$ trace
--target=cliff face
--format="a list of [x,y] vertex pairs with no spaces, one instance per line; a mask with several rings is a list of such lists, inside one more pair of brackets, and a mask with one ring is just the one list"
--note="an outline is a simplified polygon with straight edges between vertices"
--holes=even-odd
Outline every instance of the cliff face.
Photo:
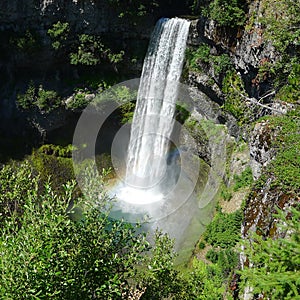
[[[16,106],[17,93],[24,93],[28,87],[29,81],[33,80],[37,87],[41,85],[47,90],[55,90],[63,97],[69,97],[73,92],[74,88],[80,86],[83,77],[113,78],[118,82],[122,80],[139,76],[151,33],[157,19],[163,16],[168,17],[187,13],[188,9],[187,1],[176,0],[172,1],[167,0],[159,1],[159,6],[153,1],[75,0],[70,1],[54,0],[47,0],[11,1],[5,0],[0,3],[0,79],[1,84],[0,89],[0,131],[2,135],[25,135],[28,128],[32,127],[32,114],[36,120],[46,119],[49,117],[33,112],[29,114],[20,111]],[[124,52],[123,62],[118,65],[104,61],[94,66],[78,65],[70,64],[70,52],[80,48],[79,36],[83,34],[94,36],[100,39],[106,49],[110,49],[112,53]],[[62,51],[55,51],[52,46],[52,41],[49,35],[48,30],[59,21],[69,25],[69,33]],[[58,122],[39,122],[38,131],[47,131],[61,126],[61,116],[58,116]]]
[[[188,84],[198,91],[198,98],[203,93],[202,99],[209,98],[214,104],[216,108],[212,111],[208,111],[207,117],[218,123],[226,124],[231,135],[247,140],[250,152],[249,163],[255,180],[260,179],[261,175],[265,175],[260,185],[256,184],[250,194],[245,198],[244,223],[242,229],[242,238],[249,238],[253,232],[272,237],[282,235],[276,228],[276,217],[274,217],[278,209],[285,211],[299,202],[299,194],[293,190],[289,192],[281,188],[274,173],[274,169],[268,169],[276,157],[279,138],[282,130],[280,126],[273,126],[266,120],[256,123],[261,116],[268,115],[285,115],[294,105],[273,99],[274,91],[273,82],[267,72],[263,73],[259,70],[265,64],[276,62],[280,58],[273,45],[264,38],[262,25],[258,21],[262,14],[261,1],[254,1],[250,4],[248,15],[249,19],[244,29],[219,27],[214,21],[203,18],[192,21],[189,39],[189,47],[196,50],[202,46],[204,50],[199,56],[196,67],[190,68],[185,77]],[[225,72],[216,72],[216,65],[222,55],[229,57],[235,73],[240,79],[245,89],[238,90],[240,84],[234,85],[233,79],[230,88],[224,91],[224,80],[226,76]],[[219,108],[222,106],[226,108],[226,101],[228,101],[228,91],[233,93],[236,99],[240,98],[244,102],[243,115],[248,114],[247,119],[236,119]],[[203,110],[203,101],[196,101],[195,106],[198,111]],[[209,45],[208,51],[203,45]],[[194,59],[191,64],[196,64]],[[239,106],[234,108],[238,110]]]
[[[52,0],[37,1],[32,0],[28,1],[0,1],[0,79],[1,83],[0,90],[0,132],[2,136],[26,136],[33,126],[37,134],[43,136],[45,132],[59,127],[67,121],[70,112],[57,111],[47,116],[37,111],[23,112],[16,108],[17,93],[24,93],[28,87],[29,82],[33,80],[37,86],[42,85],[46,89],[57,90],[63,97],[71,94],[76,83],[81,75],[95,76],[108,73],[112,76],[116,76],[114,68],[106,63],[96,66],[88,67],[70,65],[69,49],[75,49],[79,34],[86,34],[100,37],[106,47],[117,53],[122,49],[126,55],[124,63],[117,72],[136,74],[140,71],[141,60],[146,50],[151,31],[159,14],[159,10],[152,14],[148,13],[142,17],[120,17],[120,9],[106,1],[66,1]],[[67,42],[65,52],[59,53],[53,49],[48,31],[58,21],[69,24],[70,32]],[[135,63],[129,63],[131,59],[137,58]],[[135,49],[132,53],[131,49]]]

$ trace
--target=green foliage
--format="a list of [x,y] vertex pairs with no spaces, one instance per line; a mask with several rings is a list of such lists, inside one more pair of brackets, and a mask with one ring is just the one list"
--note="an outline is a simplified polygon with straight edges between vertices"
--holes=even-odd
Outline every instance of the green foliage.
[[136,99],[137,99],[137,90],[124,86],[118,86],[111,91],[111,95],[114,99],[120,106],[119,108],[121,113],[121,123],[124,124],[128,122],[130,123],[132,120],[134,112]]
[[246,267],[240,272],[242,281],[244,286],[249,286],[253,288],[253,293],[262,294],[269,299],[298,299],[300,295],[300,271],[299,267],[300,263],[300,257],[299,253],[300,245],[300,225],[299,221],[300,215],[299,207],[291,209],[288,215],[283,212],[279,214],[280,224],[280,231],[288,235],[284,238],[268,238],[266,239],[254,233],[250,240],[244,242],[245,249],[245,253],[251,263],[251,267]]
[[[147,269],[147,277],[141,277],[140,280],[143,286],[147,286],[146,290],[141,299],[163,299],[167,297],[176,291],[176,286],[178,289],[178,281],[177,272],[173,267],[173,260],[175,256],[173,249],[173,241],[169,239],[167,235],[161,232],[157,231],[155,235],[155,245],[152,250],[152,255],[148,263],[146,259],[148,271]],[[144,273],[141,274],[144,276]]]
[[36,91],[35,86],[33,81],[30,81],[27,89],[24,94],[18,94],[17,97],[17,106],[23,109],[27,109],[31,108],[35,100]]
[[262,3],[262,9],[263,16],[260,21],[261,21],[265,28],[263,35],[263,37],[272,42],[276,49],[280,55],[275,63],[269,63],[267,71],[272,74],[275,86],[278,91],[275,97],[280,100],[288,102],[295,103],[299,100],[300,94],[300,66],[299,55],[298,55],[300,47],[300,6],[297,1],[289,0],[264,0]]
[[59,21],[57,23],[53,24],[52,29],[51,27],[48,31],[48,33],[52,40],[52,45],[55,50],[57,50],[63,47],[68,38],[70,30],[70,27],[68,23],[67,22],[63,23]]
[[76,52],[70,52],[70,63],[74,65],[78,65],[79,64],[89,66],[94,66],[101,63],[102,61],[106,59],[113,64],[118,63],[122,61],[124,54],[124,50],[119,53],[114,53],[102,43],[101,38],[98,36],[85,34],[81,34],[79,37],[79,44],[77,48]]
[[199,241],[198,247],[200,250],[204,249],[206,245],[205,242],[201,241],[200,243]]
[[224,74],[225,75],[228,71],[232,70],[232,63],[230,57],[226,54],[222,54],[218,56],[213,56],[212,59],[213,63],[214,71],[216,75]]
[[214,70],[215,75],[218,76],[222,74],[225,75],[226,73],[232,69],[232,64],[230,58],[227,54],[215,55],[210,54],[210,49],[209,45],[205,44],[201,44],[196,50],[190,49],[192,48],[187,48],[186,55],[188,63],[188,69],[194,71],[198,72],[202,72],[201,64],[211,64]]
[[245,95],[244,85],[242,80],[240,76],[236,72],[232,71],[233,72],[228,72],[223,81],[222,86],[222,90],[225,94],[226,100],[225,98],[224,109],[231,113],[241,123],[247,122],[248,118],[247,113],[247,107],[244,101],[243,95]]
[[86,98],[86,94],[83,89],[78,89],[76,93],[72,100],[67,102],[66,105],[68,109],[75,110],[79,109],[80,110],[84,109],[89,103],[90,101]]
[[108,58],[110,62],[114,64],[119,63],[123,60],[123,57],[125,53],[122,49],[119,53],[108,53]]
[[239,241],[240,237],[240,232],[242,217],[241,211],[237,211],[229,214],[219,211],[215,216],[212,222],[208,225],[204,234],[204,240],[214,247],[218,246],[222,248],[234,247],[237,242]]
[[27,31],[23,34],[19,36],[15,36],[10,38],[8,43],[18,51],[22,53],[27,53],[27,54],[31,53],[36,50],[41,46],[40,41],[38,36],[32,32],[28,30],[25,30]]
[[221,193],[221,197],[226,201],[230,201],[231,197],[232,199],[232,194],[227,188],[223,188],[225,189],[222,189]]
[[30,81],[27,89],[24,94],[18,94],[17,97],[17,106],[23,109],[29,109],[33,107],[38,107],[40,111],[45,113],[49,113],[60,106],[61,104],[61,100],[56,91],[52,90],[45,90],[41,84],[37,90],[33,81]]
[[102,59],[104,50],[105,50],[104,45],[101,40],[100,38],[101,37],[84,34],[79,35],[79,44],[78,48],[76,52],[70,54],[71,64],[76,65],[80,64],[85,65],[95,65],[99,63],[100,63],[100,59]]
[[[172,259],[174,255],[171,242],[166,235],[157,232],[153,251],[148,252],[151,248],[144,233],[138,233],[139,227],[109,218],[109,211],[103,209],[108,207],[107,198],[103,191],[103,182],[100,176],[96,176],[90,167],[84,170],[85,188],[85,199],[77,199],[71,209],[69,206],[73,196],[75,183],[71,182],[64,185],[62,194],[57,194],[52,188],[51,184],[46,183],[43,189],[38,188],[39,178],[32,175],[27,163],[15,167],[7,166],[0,170],[1,186],[1,204],[10,202],[20,196],[21,213],[16,214],[12,210],[10,216],[2,218],[0,240],[1,265],[0,284],[0,299],[128,299],[132,284],[136,285],[142,283],[133,280],[137,274],[143,281],[143,286],[146,290],[145,298],[152,291],[154,296],[169,295],[170,291],[170,281],[175,273],[172,269]],[[99,198],[100,193],[103,202],[98,204],[103,210],[96,208],[94,204]],[[44,147],[43,152],[56,147]],[[147,268],[140,267],[144,264]]]
[[243,1],[235,0],[213,0],[208,7],[203,10],[203,15],[216,21],[219,25],[232,27],[239,26],[243,26],[246,20],[245,7],[246,9],[246,1],[242,0]]
[[153,0],[152,1],[146,0],[124,0],[126,1],[120,0],[108,0],[109,3],[118,11],[120,19],[121,18],[126,18],[131,21],[137,18],[139,18],[145,16],[145,15],[154,12],[152,11],[158,7],[159,7],[159,1]]
[[263,14],[263,18],[261,18],[261,22],[267,27],[264,34],[267,38],[271,40],[273,44],[279,52],[283,53],[290,47],[299,47],[300,43],[300,5],[298,1],[290,0],[262,0]]
[[202,260],[194,259],[192,263],[192,272],[188,273],[185,278],[184,287],[181,292],[179,297],[175,297],[175,299],[204,300],[220,300],[224,299],[225,288],[224,279],[222,271],[219,266],[215,264],[211,265],[207,265]]
[[242,175],[234,175],[234,181],[235,181],[233,189],[235,191],[239,190],[240,188],[249,186],[253,183],[253,179],[251,167],[249,166],[247,166],[245,170],[240,174]]
[[52,90],[45,90],[42,85],[40,85],[36,99],[35,104],[42,112],[48,113],[59,107],[61,104],[61,100],[56,91]]
[[72,153],[72,149],[70,146],[64,147],[53,145],[45,145],[33,152],[33,153],[29,158],[30,163],[33,170],[33,173],[39,176],[39,188],[42,188],[48,181],[50,177],[52,184],[52,189],[58,192],[62,192],[63,184],[68,181],[74,179],[73,163],[71,157]]
[[121,115],[121,122],[122,124],[131,123],[133,118],[135,106],[135,103],[131,102],[127,102],[126,104],[122,104],[120,107]]
[[228,249],[223,249],[219,250],[211,249],[207,252],[206,257],[206,259],[210,260],[213,263],[218,265],[221,269],[224,276],[228,276],[233,269],[237,266],[239,260],[238,257],[238,253],[232,249],[230,248]]
[[185,104],[184,103],[182,104],[176,104],[175,116],[176,120],[177,121],[182,124],[184,124],[186,120],[190,117],[190,113]]
[[190,70],[197,71],[201,71],[199,64],[200,62],[207,63],[210,61],[210,49],[209,45],[205,44],[201,44],[196,50],[190,49],[192,48],[187,48],[186,53],[186,58],[188,62],[189,68]]
[[49,144],[45,144],[39,148],[37,152],[42,153],[48,155],[53,155],[57,157],[67,158],[71,158],[72,157],[72,153],[75,149],[73,145],[69,145],[65,147],[64,147],[57,145]]
[[132,121],[135,104],[137,97],[137,89],[128,87],[123,85],[118,85],[113,88],[103,92],[98,95],[91,104],[95,106],[95,109],[100,110],[105,110],[106,103],[116,103],[120,112],[120,116],[121,118],[120,122],[124,124]]
[[30,165],[27,161],[22,164],[15,162],[4,166],[0,171],[0,227],[8,217],[22,212],[25,200],[24,197],[29,191],[36,188],[35,183],[32,179],[32,177]]
[[300,63],[294,62],[292,62],[288,74],[287,79],[287,83],[284,79],[285,84],[281,88],[275,97],[283,101],[292,103],[296,103],[300,98]]
[[278,188],[285,193],[290,192],[297,194],[300,190],[300,176],[299,172],[300,164],[299,156],[300,150],[299,132],[300,124],[300,119],[299,108],[289,112],[285,115],[281,116],[269,116],[263,119],[268,119],[269,130],[275,132],[274,138],[271,141],[270,147],[277,151],[276,152],[275,158],[271,161],[265,169],[260,179],[255,184],[256,188],[260,188],[264,186],[268,178],[272,178],[272,188]]

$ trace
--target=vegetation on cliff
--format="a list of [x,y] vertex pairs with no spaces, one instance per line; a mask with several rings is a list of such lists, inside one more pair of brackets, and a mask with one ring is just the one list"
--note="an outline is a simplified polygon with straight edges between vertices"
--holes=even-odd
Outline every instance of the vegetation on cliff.
[[[193,6],[193,14],[215,20],[216,30],[234,37],[235,41],[228,46],[225,39],[192,47],[187,51],[187,72],[199,74],[208,71],[208,87],[217,86],[223,110],[235,117],[247,138],[254,122],[267,121],[270,136],[266,146],[274,149],[276,154],[268,165],[263,167],[261,177],[254,182],[249,168],[234,178],[234,186],[228,190],[226,181],[220,197],[229,202],[233,193],[244,187],[252,189],[240,211],[228,213],[217,207],[215,216],[196,247],[207,252],[202,260],[194,256],[189,267],[182,270],[174,266],[173,242],[165,235],[158,232],[151,246],[139,227],[109,219],[109,211],[104,213],[91,204],[99,195],[92,195],[94,199],[84,199],[75,183],[70,149],[46,144],[22,162],[12,162],[0,168],[0,299],[127,299],[131,296],[140,299],[230,299],[242,297],[245,288],[251,291],[253,298],[266,297],[273,299],[297,299],[300,294],[299,239],[300,151],[299,136],[300,62],[299,58],[300,16],[299,2],[291,0],[265,0],[257,1],[213,0],[208,1],[186,1]],[[43,51],[49,53],[54,63],[63,65],[73,75],[46,74],[44,80],[29,71],[16,94],[17,108],[24,112],[40,111],[46,117],[60,106],[74,111],[83,109],[89,102],[89,95],[109,87],[123,71],[124,65],[136,63],[144,53],[134,56],[128,54],[123,43],[116,45],[106,37],[88,30],[77,30],[75,26],[63,19],[43,28],[46,38],[37,30],[24,28],[18,32],[1,30],[0,59],[9,62],[3,70],[11,65],[28,70],[28,61],[33,62]],[[275,47],[275,59],[264,58],[246,74],[235,68],[234,55],[235,47],[243,32],[250,34],[257,33],[258,39],[253,51],[270,43]],[[139,20],[156,12],[171,1],[130,1],[106,0],[107,5],[116,10],[117,18],[138,26]],[[259,223],[252,232],[247,232],[244,242],[240,236],[241,229],[254,224],[254,209],[259,214],[258,206],[267,215],[262,215],[269,224]],[[134,103],[120,107],[120,124],[131,120]],[[62,84],[69,92],[44,84],[48,79]],[[132,96],[126,89],[116,91],[121,101]],[[246,258],[242,270],[238,254],[242,246]],[[259,199],[257,207],[249,207],[253,198]],[[268,197],[272,206],[260,204]],[[10,84],[17,78],[16,74],[11,74]],[[70,102],[62,101],[74,92]],[[258,9],[247,10],[256,2]],[[104,75],[91,77],[100,70]],[[251,211],[250,216],[245,220],[245,214]],[[250,217],[252,224],[246,224]],[[283,115],[284,110],[292,110]]]

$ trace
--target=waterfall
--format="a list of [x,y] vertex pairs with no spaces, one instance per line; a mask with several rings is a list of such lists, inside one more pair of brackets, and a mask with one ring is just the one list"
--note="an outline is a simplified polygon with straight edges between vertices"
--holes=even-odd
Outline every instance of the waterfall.
[[146,57],[144,62],[132,125],[127,157],[126,178],[126,184],[136,188],[143,188],[147,189],[159,184],[166,171],[167,163],[167,155],[169,147],[169,142],[173,127],[177,93],[177,86],[181,75],[185,52],[186,44],[189,28],[189,22],[180,18],[169,19],[163,18],[158,21],[152,35]]

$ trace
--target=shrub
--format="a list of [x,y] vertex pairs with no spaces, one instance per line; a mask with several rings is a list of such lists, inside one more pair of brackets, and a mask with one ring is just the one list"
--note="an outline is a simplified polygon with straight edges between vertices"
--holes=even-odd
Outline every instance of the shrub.
[[213,263],[218,265],[221,269],[224,275],[224,276],[229,275],[230,271],[236,267],[238,263],[238,253],[236,253],[233,249],[229,248],[229,249],[222,250],[210,249],[207,253],[205,258],[209,260]]
[[210,49],[209,45],[205,44],[201,44],[198,48],[194,50],[190,48],[187,48],[186,55],[188,63],[188,68],[193,71],[199,72],[203,72],[201,65],[202,64],[210,64],[213,68],[215,76],[224,75],[229,71],[232,70],[232,65],[230,57],[227,54],[215,55],[210,54]]
[[61,100],[59,96],[56,91],[52,90],[45,90],[42,85],[40,85],[38,91],[37,90],[33,81],[30,81],[27,89],[24,94],[18,94],[17,97],[17,106],[23,109],[27,109],[27,110],[35,106],[37,106],[41,112],[49,113],[60,106],[61,104]]
[[243,26],[246,20],[245,8],[246,6],[246,1],[232,0],[213,0],[206,9],[203,10],[203,14],[208,17],[216,21],[219,25],[232,27],[239,26]]
[[27,30],[26,31],[26,32],[20,35],[14,36],[9,39],[9,45],[13,47],[13,49],[23,54],[32,54],[36,51],[41,47],[41,44],[39,36],[35,33],[31,31]]
[[59,107],[61,103],[61,100],[56,91],[52,90],[45,90],[42,85],[40,85],[35,103],[39,109],[43,112],[49,113],[50,112]]
[[27,109],[31,108],[35,101],[35,94],[36,94],[34,82],[32,81],[30,81],[27,89],[25,93],[23,94],[18,94],[17,97],[17,106],[23,109]]
[[67,39],[68,39],[70,28],[69,24],[67,22],[63,23],[59,21],[57,23],[53,24],[52,29],[51,27],[48,31],[48,33],[52,40],[52,45],[55,50],[57,50],[63,47]]
[[219,246],[223,248],[233,247],[240,239],[240,232],[242,217],[241,211],[237,211],[229,214],[218,211],[212,222],[208,225],[204,234],[204,240],[214,247]]
[[236,72],[232,71],[227,73],[222,83],[222,90],[225,94],[225,98],[224,109],[231,113],[237,120],[241,123],[247,122],[248,118],[247,111],[247,107],[244,101],[244,97],[242,96],[246,94],[244,87],[242,79]]
[[81,110],[83,109],[89,104],[90,100],[86,99],[86,93],[81,90],[78,90],[73,99],[69,102],[67,104],[67,108],[71,109],[72,110],[77,110],[77,109]]
[[[86,199],[76,199],[71,208],[70,205],[75,185],[73,181],[63,185],[64,193],[59,195],[53,190],[50,183],[46,183],[42,190],[38,189],[38,177],[30,176],[30,169],[27,164],[22,164],[15,170],[8,166],[0,171],[0,177],[4,187],[0,196],[12,201],[23,186],[29,188],[22,192],[20,205],[22,210],[18,215],[14,213],[2,219],[0,233],[1,272],[0,277],[0,298],[5,299],[121,299],[128,298],[131,286],[143,282],[132,282],[137,274],[142,278],[145,289],[153,292],[154,297],[161,294],[167,295],[171,292],[168,288],[172,282],[170,275],[172,271],[172,262],[173,256],[172,243],[165,234],[157,233],[155,239],[156,243],[153,250],[144,255],[151,248],[146,239],[146,234],[137,232],[139,227],[109,218],[109,211],[100,175],[96,177],[90,168],[85,170],[87,188]],[[95,203],[99,201],[100,193],[102,201],[96,208]],[[143,263],[149,268],[140,268]]]
[[234,175],[234,179],[235,181],[234,185],[233,190],[236,191],[241,188],[243,187],[250,186],[253,182],[252,170],[251,170],[250,166],[247,166],[245,170],[240,174],[242,175]]
[[74,65],[79,65],[94,66],[100,64],[104,59],[114,64],[121,62],[123,60],[124,52],[123,50],[118,53],[114,53],[102,43],[100,36],[91,35],[85,34],[81,34],[78,38],[78,46],[76,52],[70,52],[70,63]]
[[244,242],[245,253],[251,263],[251,267],[247,266],[240,271],[243,287],[248,286],[253,287],[253,293],[262,294],[269,299],[295,299],[299,298],[300,290],[300,281],[299,283],[300,273],[299,269],[300,259],[299,253],[300,245],[300,228],[299,224],[300,212],[299,207],[289,209],[289,212],[280,212],[277,216],[280,222],[279,227],[281,232],[287,234],[284,238],[280,237],[276,239],[270,237],[266,239],[262,236],[255,234],[248,240]]
[[205,242],[201,241],[198,245],[198,246],[200,250],[204,249],[206,245]]

